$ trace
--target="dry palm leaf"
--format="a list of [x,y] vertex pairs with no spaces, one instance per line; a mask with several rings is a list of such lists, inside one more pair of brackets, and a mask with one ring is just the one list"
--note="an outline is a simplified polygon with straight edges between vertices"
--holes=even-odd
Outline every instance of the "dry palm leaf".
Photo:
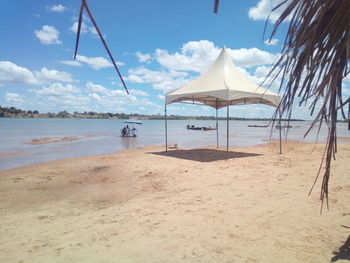
[[86,0],[82,0],[79,17],[78,24],[77,36],[76,41],[74,56],[74,59],[76,59],[77,52],[78,48],[80,34],[82,22],[84,8],[87,12],[99,36],[110,58],[119,77],[122,83],[124,88],[129,95],[129,92],[124,81],[122,76],[110,51],[104,38],[94,18],[93,17],[91,12],[87,4]]
[[[275,63],[269,75],[275,77],[281,73],[282,79],[279,89],[285,88],[279,107],[276,111],[275,117],[279,111],[291,118],[292,108],[296,97],[300,99],[299,106],[309,103],[310,115],[316,114],[313,122],[305,136],[306,136],[318,121],[321,126],[324,121],[328,126],[328,137],[325,152],[325,167],[321,189],[320,198],[322,202],[321,209],[326,199],[328,208],[328,185],[330,174],[331,162],[337,151],[336,124],[339,111],[345,120],[344,109],[349,100],[343,103],[342,98],[342,80],[349,72],[350,46],[350,0],[291,0],[282,2],[287,5],[285,9],[275,24],[271,36],[273,37],[281,23],[290,15],[291,19],[281,56]],[[318,173],[315,180],[316,181],[322,169],[323,159]]]

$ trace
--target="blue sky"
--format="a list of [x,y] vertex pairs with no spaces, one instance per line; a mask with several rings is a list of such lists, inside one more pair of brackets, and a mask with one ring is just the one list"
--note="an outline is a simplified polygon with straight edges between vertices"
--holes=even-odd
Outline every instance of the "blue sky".
[[[265,21],[271,10],[280,0],[221,0],[218,14],[213,13],[214,0],[181,0],[175,1],[153,0],[136,0],[132,1],[110,0],[99,1],[86,0],[104,36],[131,93],[126,94],[89,19],[85,13],[77,60],[72,60],[76,35],[76,24],[81,2],[77,0],[34,1],[14,0],[1,0],[0,5],[1,28],[2,36],[0,43],[0,105],[35,110],[42,112],[75,111],[118,112],[131,113],[164,114],[164,93],[180,87],[201,74],[208,68],[218,55],[223,46],[227,47],[236,66],[253,81],[259,84],[264,78],[271,64],[281,50],[285,31],[284,26],[270,43],[265,42],[262,37]],[[231,106],[231,116],[244,117],[269,117],[273,114],[274,108],[262,105]],[[215,110],[208,107],[173,104],[169,107],[169,114],[190,115],[215,115]],[[295,108],[293,117],[306,119],[307,108]],[[275,12],[270,16],[269,33],[272,27],[272,23],[279,13]],[[278,82],[270,88],[276,93]],[[348,84],[346,92],[350,95]],[[219,115],[226,115],[223,110]]]

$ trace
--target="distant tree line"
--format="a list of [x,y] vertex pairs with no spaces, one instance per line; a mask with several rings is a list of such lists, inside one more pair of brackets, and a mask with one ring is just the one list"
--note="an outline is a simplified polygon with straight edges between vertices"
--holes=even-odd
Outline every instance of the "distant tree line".
[[[72,114],[64,110],[57,113],[41,113],[37,110],[26,110],[18,109],[14,107],[0,107],[0,117],[17,118],[79,118],[102,119],[127,119],[131,118],[160,120],[164,120],[164,115],[159,114],[153,115],[149,115],[133,113],[129,114],[121,113],[109,113],[111,112],[103,113],[99,113],[91,111],[86,111],[82,112],[74,111]],[[216,118],[213,116],[189,116],[173,115],[169,115],[166,119],[173,120],[213,120]],[[270,121],[272,118],[242,118],[230,117],[230,120],[257,120]],[[226,120],[226,117],[219,117],[219,120]],[[296,118],[292,120],[297,120]]]
[[39,111],[37,110],[28,110],[28,111],[15,108],[16,107],[1,107],[0,105],[0,117],[5,117],[6,113],[8,114],[17,115],[22,115],[28,114],[30,115],[35,114],[39,114]]

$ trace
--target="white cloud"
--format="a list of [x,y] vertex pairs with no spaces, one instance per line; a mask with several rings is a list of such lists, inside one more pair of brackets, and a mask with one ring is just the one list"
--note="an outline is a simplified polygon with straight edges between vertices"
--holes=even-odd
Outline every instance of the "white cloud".
[[111,62],[110,62],[106,59],[102,57],[90,57],[90,58],[85,56],[77,55],[76,58],[79,61],[85,63],[89,66],[96,70],[98,70],[104,68],[111,67],[113,66]]
[[135,53],[135,55],[138,59],[139,63],[140,62],[150,63],[151,58],[152,58],[150,54],[146,53],[147,54],[144,54],[138,51],[138,52]]
[[228,51],[236,66],[243,67],[252,67],[262,65],[271,64],[275,59],[276,57],[277,56],[266,51],[261,50],[257,48],[253,48],[245,49],[247,48],[242,48],[236,50],[228,49]]
[[108,89],[107,89],[101,85],[95,84],[91,82],[88,82],[86,85],[88,91],[91,92],[98,93],[102,93],[106,94],[108,93]]
[[64,85],[60,83],[54,83],[48,87],[44,87],[40,89],[29,89],[28,91],[36,95],[43,105],[46,105],[47,108],[60,108],[65,110],[70,109],[74,110],[83,109],[90,103],[91,99],[85,94],[83,94],[82,90],[70,84]]
[[60,32],[57,29],[53,27],[48,25],[44,25],[41,30],[35,30],[34,32],[36,36],[40,41],[41,43],[46,45],[55,44],[61,44],[63,43],[59,40],[59,36]]
[[[98,38],[99,36],[99,35],[95,27],[89,27],[89,32],[94,36]],[[102,33],[104,39],[108,38],[107,37],[106,35]]]
[[[98,33],[94,26],[89,26],[83,21],[82,20],[80,32],[82,34],[91,33],[93,36],[98,37]],[[76,34],[78,30],[78,23],[76,20],[69,28],[69,30]],[[106,36],[104,35],[103,36],[106,40]]]
[[188,76],[189,74],[185,72],[181,72],[172,70],[168,71],[153,71],[148,69],[144,67],[138,67],[140,68],[130,69],[129,72],[129,76],[125,78],[128,81],[134,83],[148,83],[152,85],[154,89],[166,91],[170,91],[183,85],[189,81]]
[[86,109],[91,101],[89,97],[80,95],[65,94],[67,95],[55,96],[47,96],[45,99],[48,105],[52,106],[67,110],[68,107],[68,109],[77,110]]
[[101,97],[97,94],[95,93],[91,93],[93,94],[89,94],[88,96],[93,99],[99,101],[101,101]]
[[[131,89],[129,95],[123,90],[111,90],[92,82],[88,82],[85,89],[81,89],[71,84],[74,80],[70,73],[59,71],[52,69],[43,68],[37,71],[33,71],[15,64],[9,61],[0,61],[0,87],[5,86],[7,84],[19,84],[31,86],[43,86],[39,88],[33,88],[26,90],[33,95],[24,96],[24,95],[9,92],[4,95],[4,100],[11,105],[18,106],[38,105],[51,111],[63,110],[76,111],[90,110],[102,112],[129,111],[138,111],[140,107],[150,107],[152,112],[158,110],[158,105],[148,100],[149,94],[141,90]],[[136,96],[143,97],[140,101]]]
[[280,41],[278,39],[274,38],[273,37],[270,41],[269,39],[264,41],[265,45],[270,46],[278,45],[276,44]]
[[81,90],[78,88],[70,84],[64,85],[60,83],[53,83],[48,87],[44,87],[40,89],[30,89],[29,91],[37,95],[54,96],[65,96],[69,94],[74,94],[81,93]]
[[[88,57],[80,55],[77,55],[76,58],[78,61],[86,64],[92,68],[96,70],[99,70],[104,68],[113,67],[113,64],[108,60],[102,57]],[[116,64],[119,66],[121,66],[125,64],[122,62],[118,62],[117,60]]]
[[59,61],[60,63],[71,66],[77,67],[81,67],[82,65],[81,63],[75,60],[66,60],[64,61]]
[[155,53],[155,57],[158,63],[167,68],[175,70],[185,70],[197,72],[202,72],[207,69],[210,64],[215,60],[221,50],[211,42],[206,40],[202,40],[200,41],[190,41],[182,46],[181,53],[169,54],[167,50],[157,49]]
[[[90,82],[89,81],[86,85],[87,89],[86,88],[85,92],[89,93],[91,92],[100,96],[101,102],[102,100],[107,101],[109,97],[110,98],[115,97],[124,97],[127,99],[133,100],[137,100],[135,96],[133,95],[148,96],[148,94],[142,91],[136,90],[132,90],[134,89],[129,90],[130,94],[129,96],[125,91],[121,89],[115,90],[108,89],[101,85]],[[95,97],[97,96],[93,95],[91,96]]]
[[43,83],[60,82],[73,82],[73,79],[72,74],[65,72],[54,70],[50,70],[46,68],[42,68],[40,72],[36,71],[35,70],[34,74],[39,81]]
[[125,76],[125,80],[130,82],[133,83],[143,83],[145,82],[143,78],[137,75],[130,75],[126,77]]
[[115,109],[116,105],[120,106],[121,105],[135,106],[138,105],[138,101],[136,97],[132,95],[128,95],[127,93],[122,90],[109,90],[109,88],[106,94],[95,94],[99,96],[98,97],[94,95],[91,96],[95,99],[94,103],[101,106],[104,109],[110,111],[115,111]]
[[135,96],[131,95],[128,95],[125,91],[121,90],[117,89],[119,90],[109,90],[108,95],[116,97],[128,97],[132,100],[137,100]]
[[[213,44],[215,43],[205,40],[199,41],[190,41],[184,45],[180,53],[169,54],[166,50],[157,49],[155,53],[156,60],[163,66],[169,69],[176,70],[192,71],[202,73],[212,64],[219,54],[221,49]],[[257,48],[249,48],[233,49],[227,48],[228,52],[236,65],[242,67],[250,67],[268,64],[272,63],[275,57],[275,55]]]
[[148,69],[144,67],[139,67],[134,69],[130,69],[129,72],[132,75],[138,75],[143,81],[150,82],[160,82],[166,80],[170,80],[174,78],[175,77],[185,77],[189,75],[187,72],[181,72],[172,70],[168,71],[153,71]]
[[181,87],[189,82],[192,79],[177,78],[175,79],[169,80],[165,80],[162,82],[155,83],[153,84],[153,88],[157,90],[161,90],[165,92],[168,92],[176,89]]
[[143,96],[149,96],[149,94],[145,92],[140,90],[131,89],[129,90],[130,94],[134,95]]
[[6,102],[11,103],[11,105],[19,106],[23,104],[25,101],[25,96],[23,95],[19,95],[21,94],[7,92],[6,94],[5,92],[5,98]]
[[[275,10],[275,11],[271,12],[274,8],[284,1],[285,0],[260,0],[257,4],[257,5],[249,9],[248,14],[249,18],[253,19],[254,20],[262,20],[266,21],[268,17],[270,22],[275,23],[289,3],[288,2],[283,5]],[[291,17],[288,17],[286,21],[290,21]]]
[[[81,26],[80,33],[83,34],[87,33],[88,31],[88,26],[83,22],[82,21]],[[78,29],[78,22],[74,22],[72,26],[68,28],[70,29],[68,30],[70,30],[74,33],[77,33]]]
[[39,71],[32,71],[26,68],[17,65],[9,61],[0,61],[0,84],[22,84],[34,86],[49,84],[53,82],[74,82],[72,74],[66,72],[54,70],[54,69],[50,70],[46,68],[43,68]]
[[5,84],[9,83],[20,84],[34,85],[38,85],[41,83],[40,82],[34,75],[31,71],[23,67],[18,66],[15,64],[9,61],[0,61],[0,84]]
[[165,100],[165,96],[163,95],[158,94],[157,97],[161,100]]
[[140,105],[149,106],[154,106],[153,103],[146,99],[139,100],[134,96],[140,96],[147,97],[150,95],[145,92],[140,90],[130,89],[130,96],[125,91],[120,89],[116,90],[107,89],[101,85],[90,82],[87,82],[87,89],[83,91],[86,93],[89,98],[94,100],[94,102],[101,106],[101,109],[106,108],[112,109],[112,107],[115,112],[115,105],[121,105],[136,106]]
[[281,76],[278,76],[272,84],[268,87],[268,86],[271,82],[273,78],[271,75],[268,79],[265,78],[269,75],[268,74],[272,68],[271,66],[258,66],[252,74],[246,71],[244,73],[249,79],[258,85],[260,85],[263,83],[262,87],[264,88],[269,88],[270,91],[277,93],[278,93],[280,82],[281,84]]
[[64,6],[60,4],[56,5],[55,5],[50,8],[50,10],[54,12],[63,13],[67,8]]

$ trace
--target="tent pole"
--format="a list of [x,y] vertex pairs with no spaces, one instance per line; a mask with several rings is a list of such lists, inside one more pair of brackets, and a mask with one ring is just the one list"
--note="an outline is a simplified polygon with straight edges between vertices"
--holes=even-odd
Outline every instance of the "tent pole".
[[165,103],[165,139],[166,153],[168,150],[167,135],[167,106]]
[[280,154],[282,154],[282,142],[281,137],[282,139],[281,133],[282,129],[281,125],[281,121],[282,115],[281,117],[281,112],[279,109],[279,127],[280,125],[279,134],[279,142],[280,150]]
[[348,101],[349,99],[348,106],[348,130],[350,130],[350,96],[349,98]]
[[227,153],[229,150],[229,103],[227,106]]
[[218,133],[218,98],[216,101],[216,130],[217,144],[217,148],[219,148]]

